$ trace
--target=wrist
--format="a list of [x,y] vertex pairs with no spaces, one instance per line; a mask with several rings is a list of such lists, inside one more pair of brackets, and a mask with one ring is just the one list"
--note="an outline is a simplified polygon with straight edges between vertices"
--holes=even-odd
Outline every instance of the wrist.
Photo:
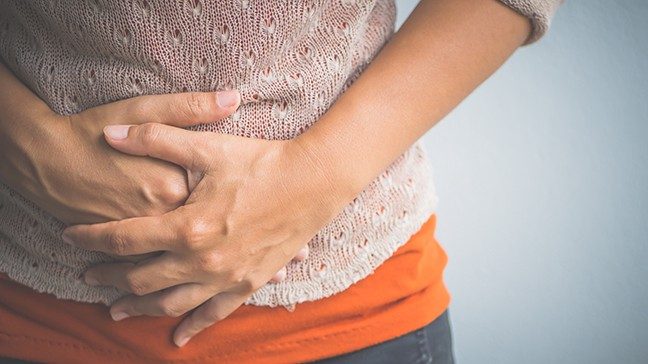
[[28,195],[38,190],[35,182],[38,175],[38,168],[37,161],[42,158],[52,158],[52,151],[46,141],[53,140],[51,127],[60,117],[49,109],[47,105],[22,84],[4,64],[0,63],[0,111],[0,154],[2,158],[0,165],[0,180],[13,189],[24,195]]
[[41,201],[45,189],[43,183],[45,177],[43,171],[51,168],[44,168],[44,164],[55,160],[56,153],[54,148],[60,140],[60,135],[56,135],[56,131],[62,129],[56,126],[61,124],[60,120],[49,115],[30,115],[26,114],[19,119],[12,122],[10,127],[4,127],[0,143],[0,152],[3,156],[3,162],[0,167],[0,179],[10,187],[32,201]]
[[364,176],[362,168],[356,168],[352,165],[352,161],[347,154],[351,152],[348,147],[336,146],[335,136],[328,136],[316,129],[310,129],[291,141],[300,151],[303,161],[302,165],[306,165],[308,169],[312,171],[313,177],[317,184],[321,184],[320,191],[329,196],[336,207],[343,207],[355,198],[365,187],[369,181]]

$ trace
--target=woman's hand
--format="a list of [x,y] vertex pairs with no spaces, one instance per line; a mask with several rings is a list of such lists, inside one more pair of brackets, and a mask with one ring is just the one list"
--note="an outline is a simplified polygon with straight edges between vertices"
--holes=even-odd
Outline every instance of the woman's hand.
[[[71,116],[60,116],[44,106],[43,102],[25,88],[2,67],[2,78],[7,80],[7,86],[24,95],[22,104],[10,104],[0,117],[7,131],[1,136],[3,160],[0,176],[5,183],[65,223],[94,223],[139,216],[158,215],[172,210],[182,204],[189,194],[186,174],[182,168],[162,160],[122,154],[109,147],[101,136],[103,127],[110,124],[155,122],[182,127],[183,126],[216,121],[234,112],[238,106],[240,98],[236,90],[217,93],[187,93],[136,97],[95,107]],[[38,109],[39,113],[30,113],[30,109]]]
[[[184,93],[164,95],[143,96],[102,105],[71,116],[59,116],[21,82],[0,62],[0,126],[0,152],[3,157],[0,166],[0,180],[65,223],[94,223],[139,216],[158,215],[172,210],[182,204],[189,194],[186,172],[179,166],[157,159],[122,154],[109,147],[104,140],[102,130],[105,125],[127,122],[135,124],[151,121],[178,126],[183,126],[216,121],[234,112],[241,101],[237,91],[202,93]],[[145,260],[145,256],[119,257],[121,261]],[[301,250],[294,259],[301,260],[306,258],[309,250]],[[281,272],[273,280],[282,280]]]
[[136,264],[128,263],[104,264],[93,267],[84,274],[89,284],[110,285],[135,294],[119,299],[111,308],[111,314],[115,320],[137,315],[178,316],[198,307],[176,330],[173,341],[181,347],[196,333],[231,314],[255,291],[270,280],[302,247],[348,203],[352,196],[346,196],[343,186],[334,184],[325,172],[322,161],[295,141],[272,141],[205,132],[194,132],[153,123],[137,126],[110,126],[105,129],[106,139],[112,147],[125,153],[142,156],[146,155],[169,161],[183,167],[188,172],[190,188],[195,186],[185,204],[173,211],[160,216],[135,218],[92,225],[79,225],[66,228],[63,237],[67,242],[87,249],[120,255],[128,255],[164,251],[161,255]]

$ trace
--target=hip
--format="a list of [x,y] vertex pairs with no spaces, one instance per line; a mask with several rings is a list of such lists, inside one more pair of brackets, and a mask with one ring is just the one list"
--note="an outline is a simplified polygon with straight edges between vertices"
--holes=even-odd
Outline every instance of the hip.
[[448,311],[446,310],[443,314],[430,323],[423,327],[399,337],[358,351],[313,362],[315,364],[354,364],[369,363],[374,364],[387,363],[413,363],[454,364],[452,333]]

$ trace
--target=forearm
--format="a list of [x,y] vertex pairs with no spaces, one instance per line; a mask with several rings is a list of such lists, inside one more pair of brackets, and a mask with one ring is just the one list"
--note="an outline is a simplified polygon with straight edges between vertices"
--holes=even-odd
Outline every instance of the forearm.
[[345,197],[354,196],[428,130],[439,121],[500,66],[524,41],[529,33],[530,25],[528,20],[495,0],[483,1],[461,0],[423,0],[398,32],[375,58],[367,69],[316,124],[297,139],[312,155],[338,186]]
[[36,177],[36,170],[34,166],[34,158],[38,151],[48,147],[43,140],[51,140],[51,130],[44,127],[47,123],[53,119],[54,114],[44,102],[35,95],[0,62],[0,153],[2,161],[0,165],[0,180],[30,199],[37,190],[35,181]]

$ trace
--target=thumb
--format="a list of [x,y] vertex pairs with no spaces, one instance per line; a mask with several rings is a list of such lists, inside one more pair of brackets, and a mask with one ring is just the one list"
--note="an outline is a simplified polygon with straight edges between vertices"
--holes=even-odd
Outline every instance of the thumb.
[[107,115],[118,123],[126,121],[130,124],[140,124],[152,122],[181,127],[185,127],[214,122],[224,118],[235,112],[241,102],[239,92],[235,90],[223,90],[216,92],[187,92],[183,93],[139,96],[101,105],[84,111],[96,115],[90,119],[97,119],[100,114],[104,119]]
[[190,131],[180,128],[157,123],[147,123],[139,125],[109,125],[103,128],[106,141],[115,149],[128,154],[142,156],[148,156],[170,162],[178,165],[189,171],[204,170],[207,161],[200,160],[200,154],[196,151],[197,145],[204,145],[200,139],[204,136],[203,132]]

